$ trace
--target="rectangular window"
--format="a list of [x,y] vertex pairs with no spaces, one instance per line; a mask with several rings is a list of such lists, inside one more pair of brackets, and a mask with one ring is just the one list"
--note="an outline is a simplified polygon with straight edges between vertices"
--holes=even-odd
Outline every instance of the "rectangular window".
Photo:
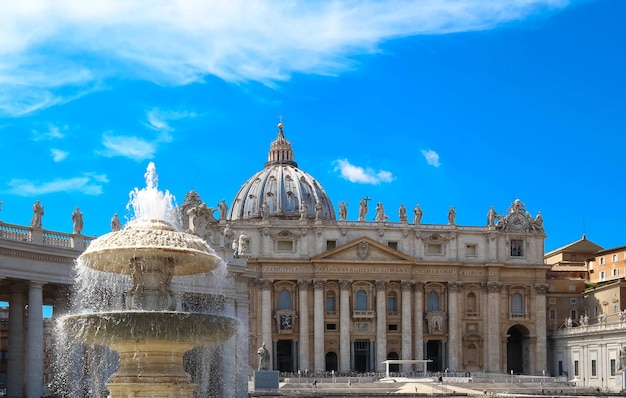
[[443,254],[443,248],[442,244],[438,243],[429,243],[427,246],[427,253],[430,254]]
[[618,256],[617,254],[613,254],[612,259],[612,261],[613,263],[618,262]]
[[333,296],[327,296],[326,299],[326,312],[329,313],[333,313],[336,311],[335,302],[335,297]]
[[398,250],[398,242],[396,241],[391,241],[387,242],[387,244],[388,247],[393,249]]
[[294,242],[292,241],[278,240],[277,243],[277,251],[280,252],[293,252],[293,248]]
[[605,265],[606,262],[604,257],[601,257],[600,260],[600,265]]
[[510,247],[510,253],[511,257],[522,257],[524,256],[523,245],[523,240],[511,240]]
[[600,281],[605,281],[606,279],[606,274],[603,270],[601,273],[600,271]]
[[553,320],[556,319],[556,310],[554,309],[550,309],[549,312],[549,319]]
[[396,324],[389,324],[388,326],[388,330],[391,331],[398,331],[398,325]]
[[577,298],[570,298],[570,304],[575,305],[577,304]]
[[395,296],[390,296],[388,297],[387,306],[387,310],[389,314],[396,314],[397,312],[397,301]]
[[576,360],[574,362],[574,376],[579,376],[579,362],[580,361]]
[[552,297],[554,298],[549,298],[549,304],[556,304],[556,298]]
[[558,363],[558,375],[561,376],[563,375],[563,361],[559,360]]
[[334,323],[330,323],[326,324],[326,330],[337,330],[337,325]]
[[466,257],[476,257],[477,255],[477,245],[475,244],[467,244],[466,247]]
[[611,376],[615,376],[616,374],[616,361],[615,359],[611,359],[610,362],[610,374]]
[[327,240],[326,243],[326,250],[330,250],[336,248],[337,241],[335,240]]
[[597,377],[597,363],[595,359],[593,360],[591,360],[591,376],[593,377]]
[[577,316],[577,311],[575,310],[571,310],[570,316],[572,320],[574,320],[577,318],[576,314]]
[[619,274],[619,270],[617,269],[613,269],[612,272],[612,276],[618,276]]

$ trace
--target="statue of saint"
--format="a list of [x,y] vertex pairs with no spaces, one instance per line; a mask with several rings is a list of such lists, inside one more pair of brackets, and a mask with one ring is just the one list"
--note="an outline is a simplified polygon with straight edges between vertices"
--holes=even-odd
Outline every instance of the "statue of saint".
[[359,217],[358,221],[365,221],[368,210],[368,206],[367,201],[370,199],[366,198],[361,198],[360,204],[359,207]]
[[267,220],[269,217],[269,207],[266,201],[264,201],[261,206],[261,216],[263,220]]
[[300,212],[300,221],[302,221],[306,220],[308,213],[308,207],[306,203],[302,201],[300,204],[299,210]]
[[271,365],[270,354],[266,347],[266,346],[265,342],[263,342],[261,347],[258,349],[257,353],[259,357],[259,363],[258,370],[269,370],[271,369]]
[[487,215],[488,221],[488,226],[493,226],[495,225],[495,221],[497,217],[497,214],[493,206],[492,205]]
[[219,214],[220,220],[226,220],[228,208],[228,206],[225,201],[225,199],[224,199],[220,202],[218,202]]
[[339,204],[339,209],[340,221],[345,221],[347,218],[347,207],[344,201],[341,201]]
[[451,206],[451,207],[448,213],[448,224],[451,225],[455,225],[456,211],[454,206]]
[[115,213],[112,218],[111,221],[111,231],[113,232],[120,231],[122,226],[121,222],[118,217],[118,213]]
[[382,202],[378,202],[375,211],[376,209],[376,213],[374,221],[380,222],[384,222],[385,221],[387,217],[385,214],[384,208]]
[[36,201],[32,208],[33,210],[33,215],[31,221],[30,226],[34,228],[42,228],[42,218],[44,214],[44,207],[41,205],[39,200],[36,200]]
[[73,230],[73,234],[80,234],[83,229],[84,225],[83,220],[83,214],[80,210],[78,206],[76,208],[72,214]]
[[237,256],[239,256],[245,254],[248,250],[248,239],[251,237],[248,235],[246,235],[242,232],[241,232],[238,239]]
[[414,218],[413,222],[415,225],[419,225],[421,222],[422,217],[423,213],[421,209],[419,204],[418,203],[414,209]]
[[401,204],[398,210],[399,218],[401,222],[407,222],[406,208],[405,208],[403,204]]

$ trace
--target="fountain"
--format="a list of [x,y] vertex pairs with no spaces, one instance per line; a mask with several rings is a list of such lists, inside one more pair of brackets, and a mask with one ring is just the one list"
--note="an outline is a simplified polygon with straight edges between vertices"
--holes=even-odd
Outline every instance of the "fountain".
[[183,367],[183,354],[195,347],[217,345],[229,339],[236,332],[238,320],[224,315],[176,311],[180,306],[170,285],[174,276],[194,276],[215,270],[223,262],[200,237],[177,230],[171,216],[175,213],[171,195],[157,191],[156,170],[151,162],[146,173],[146,188],[132,192],[130,204],[136,216],[122,230],[109,233],[93,241],[77,262],[78,273],[110,274],[115,285],[109,289],[120,289],[119,275],[126,279],[122,294],[123,309],[118,310],[106,308],[106,304],[93,310],[61,317],[61,326],[72,338],[89,345],[108,347],[119,355],[118,370],[108,379],[109,398],[154,397],[172,398],[192,397],[195,385]]

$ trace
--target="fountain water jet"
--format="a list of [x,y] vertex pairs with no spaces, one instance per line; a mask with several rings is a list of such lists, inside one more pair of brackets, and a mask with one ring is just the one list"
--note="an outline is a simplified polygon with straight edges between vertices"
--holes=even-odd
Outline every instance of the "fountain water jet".
[[236,331],[238,321],[228,316],[177,311],[177,302],[170,286],[173,276],[192,276],[215,270],[222,262],[205,241],[194,235],[178,231],[170,220],[175,213],[171,194],[158,192],[155,165],[150,163],[146,176],[146,188],[132,191],[129,206],[133,207],[136,218],[122,230],[109,233],[93,241],[85,252],[78,259],[77,267],[85,267],[96,272],[126,275],[131,280],[124,301],[124,310],[99,311],[65,316],[60,319],[62,328],[73,338],[86,344],[106,346],[120,354],[118,370],[111,376],[107,385],[111,398],[152,397],[174,398],[192,397],[195,386],[183,368],[183,354],[195,347],[216,345],[230,338]]

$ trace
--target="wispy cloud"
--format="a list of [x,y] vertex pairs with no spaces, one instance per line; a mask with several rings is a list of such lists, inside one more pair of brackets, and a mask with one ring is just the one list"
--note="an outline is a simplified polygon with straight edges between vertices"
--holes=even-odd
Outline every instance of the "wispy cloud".
[[48,130],[42,132],[35,130],[32,131],[34,141],[44,141],[64,138],[65,135],[61,132],[61,129],[57,126],[52,124],[48,126]]
[[347,159],[339,159],[334,162],[334,171],[339,171],[342,178],[355,183],[359,183],[377,185],[383,182],[390,182],[395,179],[391,172],[383,170],[376,170],[369,168],[365,168],[351,164]]
[[158,108],[154,108],[146,112],[146,121],[144,125],[152,130],[159,132],[159,141],[164,142],[169,142],[173,139],[170,133],[174,131],[174,126],[173,128],[169,122],[184,119],[188,119],[197,117],[196,112],[186,111],[163,110]]
[[428,164],[432,166],[438,168],[441,164],[439,158],[439,154],[433,150],[428,149],[430,150],[421,150],[421,152],[425,159]]
[[48,182],[25,180],[27,179],[13,179],[8,182],[8,193],[15,195],[27,197],[59,192],[76,192],[88,195],[100,195],[103,191],[103,185],[109,182],[105,174],[86,174],[82,176],[65,179],[56,179]]
[[156,152],[158,144],[156,141],[150,141],[140,137],[135,136],[115,135],[111,132],[103,133],[102,142],[104,149],[97,151],[97,154],[106,157],[118,157],[116,156],[126,157],[137,161],[141,161],[153,158]]
[[70,153],[56,148],[52,148],[50,151],[54,162],[60,162],[66,159],[69,154]]
[[61,0],[53,2],[24,0],[4,3],[0,19],[0,94],[0,112],[13,116],[20,115],[70,100],[86,92],[111,76],[146,80],[169,85],[179,85],[202,81],[205,75],[215,75],[229,82],[258,81],[270,85],[275,82],[288,79],[293,73],[336,74],[353,66],[353,55],[376,52],[383,41],[403,36],[457,32],[487,29],[531,15],[565,7],[569,0],[451,0],[409,1],[399,0],[327,1],[311,2],[300,0],[284,3],[279,7],[272,1],[215,1],[193,0],[174,2],[164,0],[91,2]]

